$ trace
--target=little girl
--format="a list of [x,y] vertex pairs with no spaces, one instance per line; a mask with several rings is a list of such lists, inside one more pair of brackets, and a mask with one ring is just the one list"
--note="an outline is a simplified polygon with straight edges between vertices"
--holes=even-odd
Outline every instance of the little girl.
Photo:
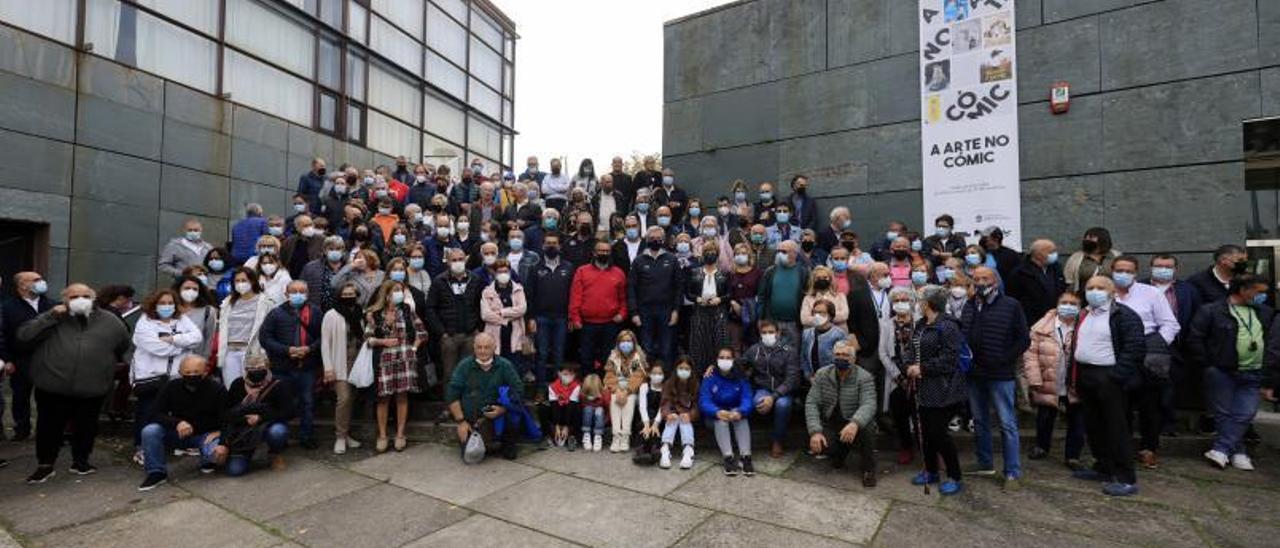
[[663,383],[665,378],[663,365],[661,361],[654,361],[649,370],[648,381],[641,386],[638,393],[639,400],[637,410],[641,420],[642,428],[639,433],[639,446],[633,458],[633,462],[640,465],[652,466],[658,459],[658,448],[660,444],[659,428],[663,420],[660,406],[662,397]]
[[[580,394],[581,386],[576,377],[576,365],[567,363],[561,366],[558,379],[548,385],[548,398],[551,414],[551,422],[554,428],[553,442],[556,447],[567,447],[568,451],[575,451],[577,441],[573,431],[577,423],[582,417],[580,406]],[[589,449],[588,445],[584,445],[584,449]]]
[[616,346],[607,359],[605,367],[604,385],[610,397],[609,413],[612,424],[612,442],[610,448],[611,453],[623,453],[629,451],[638,391],[645,382],[645,377],[648,370],[646,357],[633,332],[625,330],[618,335]]
[[582,436],[583,449],[598,452],[602,450],[603,442],[603,433],[605,425],[604,410],[607,403],[602,381],[597,374],[589,374],[583,380],[580,389],[580,399],[582,407]]
[[682,357],[676,361],[675,377],[667,380],[662,391],[660,415],[666,420],[661,439],[662,443],[659,466],[665,470],[671,467],[671,447],[678,429],[683,446],[683,452],[680,464],[680,469],[689,469],[693,466],[694,448],[693,424],[697,417],[698,411],[697,406],[699,390],[699,380],[692,375],[693,367],[691,360],[687,357]]

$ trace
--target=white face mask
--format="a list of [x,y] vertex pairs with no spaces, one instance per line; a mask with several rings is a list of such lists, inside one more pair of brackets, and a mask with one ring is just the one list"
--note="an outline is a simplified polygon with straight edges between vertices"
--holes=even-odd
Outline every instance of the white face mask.
[[483,255],[482,261],[485,266],[491,266],[496,263],[497,257],[496,255]]
[[717,366],[721,372],[726,373],[732,369],[733,365],[733,359],[717,359]]
[[465,270],[465,263],[461,261],[455,261],[450,263],[450,269],[453,274],[462,274]]
[[263,264],[261,268],[263,273],[268,276],[274,275],[278,269],[277,265],[271,264]]
[[461,222],[456,225],[458,232],[463,233],[469,232],[470,224],[467,222]]
[[688,380],[691,375],[691,370],[687,369],[677,369],[676,373],[678,378],[682,380]]
[[252,289],[252,285],[248,282],[239,282],[235,284],[235,289],[238,294],[243,295],[248,294]]
[[496,274],[495,278],[498,283],[502,285],[506,285],[510,283],[511,279],[511,274],[506,272]]
[[892,307],[894,312],[899,315],[908,315],[911,311],[911,303],[903,301],[893,303]]
[[68,307],[70,314],[81,316],[87,316],[93,308],[93,299],[86,297],[77,297],[70,300]]
[[572,383],[575,377],[571,374],[560,374],[559,377],[563,385],[568,385]]
[[951,288],[950,292],[953,298],[959,299],[967,296],[967,289],[964,287],[959,286]]
[[878,279],[877,286],[881,289],[889,289],[892,285],[892,281],[888,276]]
[[773,347],[777,345],[778,339],[778,335],[775,333],[767,333],[761,335],[761,342],[767,347]]
[[814,327],[818,327],[826,325],[828,321],[828,317],[824,314],[814,314],[812,319]]
[[650,377],[651,383],[655,385],[661,385],[664,380],[664,374],[651,374]]
[[185,289],[180,292],[180,296],[183,301],[187,303],[192,303],[196,301],[199,295],[198,291],[194,289]]

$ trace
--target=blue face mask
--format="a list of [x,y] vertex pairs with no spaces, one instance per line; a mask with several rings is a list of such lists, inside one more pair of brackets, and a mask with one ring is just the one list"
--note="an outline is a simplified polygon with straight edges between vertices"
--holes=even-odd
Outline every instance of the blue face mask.
[[175,305],[169,304],[156,305],[156,314],[161,319],[170,319],[174,314],[176,309]]
[[912,250],[917,252],[922,251],[923,245],[921,240],[913,240],[910,245]]
[[685,242],[677,243],[676,248],[677,252],[683,254],[687,254],[691,252],[691,247],[689,243]]
[[1174,278],[1176,269],[1168,267],[1153,267],[1151,270],[1152,279],[1158,282],[1165,283],[1171,282]]
[[945,283],[950,281],[954,276],[954,271],[949,268],[943,268],[938,271],[938,277],[941,282]]
[[621,341],[618,346],[619,351],[624,354],[629,354],[633,352],[634,348],[634,343],[630,341]]
[[302,293],[290,293],[289,296],[289,301],[291,305],[295,308],[301,308],[305,304],[307,299],[307,295]]
[[1056,264],[1059,259],[1059,254],[1055,251],[1046,256],[1046,264],[1051,265]]
[[1076,318],[1079,314],[1079,306],[1072,304],[1059,304],[1057,310],[1058,316],[1065,318]]
[[388,277],[392,280],[398,282],[403,282],[406,277],[405,271],[399,270],[395,270],[388,273]]
[[692,217],[699,217],[701,214],[701,209],[697,207],[693,207],[689,209],[689,215]]
[[1126,272],[1115,272],[1112,277],[1117,287],[1126,289],[1132,286],[1135,280],[1134,274]]
[[769,191],[765,191],[760,193],[760,197],[762,201],[768,201],[772,200],[773,196],[773,193]]
[[555,230],[558,225],[557,219],[552,218],[548,218],[543,220],[543,225],[545,229],[550,230]]
[[1264,292],[1260,292],[1253,297],[1252,302],[1257,305],[1261,305],[1266,304],[1267,300],[1267,294]]
[[671,220],[671,216],[658,216],[657,221],[658,225],[662,227],[666,227],[670,225]]
[[643,214],[649,212],[650,204],[647,202],[640,202],[636,204],[636,209],[638,212]]
[[412,269],[419,270],[423,269],[425,265],[425,258],[410,258],[408,262],[409,265]]
[[523,250],[523,239],[512,239],[508,241],[509,249],[514,252],[519,252]]
[[848,263],[844,261],[835,261],[831,264],[831,268],[838,273],[845,273],[848,269]]
[[747,192],[738,192],[734,193],[735,200],[739,202],[745,202],[747,198]]
[[886,241],[891,242],[897,239],[899,235],[899,233],[895,231],[887,231],[885,237],[886,237]]
[[1086,299],[1089,305],[1097,308],[1106,306],[1110,300],[1108,293],[1104,290],[1096,289],[1086,291]]
[[223,260],[218,259],[214,259],[209,261],[208,265],[211,270],[215,272],[221,272],[224,268],[225,264]]
[[967,254],[965,257],[965,261],[967,265],[972,266],[977,266],[981,264],[981,259],[980,255],[976,254]]
[[339,250],[330,250],[326,252],[326,259],[330,262],[338,262],[342,260],[343,252]]
[[923,286],[928,280],[927,273],[919,271],[913,271],[911,274],[911,280],[914,285],[919,286]]
[[779,224],[785,224],[789,223],[790,217],[790,213],[784,212],[778,212],[776,215],[776,219]]
[[627,240],[637,240],[639,237],[639,228],[627,228],[625,232]]

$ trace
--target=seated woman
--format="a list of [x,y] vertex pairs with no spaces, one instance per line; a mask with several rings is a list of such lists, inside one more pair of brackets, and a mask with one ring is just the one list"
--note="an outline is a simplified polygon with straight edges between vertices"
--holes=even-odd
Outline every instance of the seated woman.
[[609,414],[612,428],[612,441],[610,447],[610,452],[616,453],[629,451],[632,428],[640,387],[645,381],[648,368],[645,353],[638,345],[634,334],[629,330],[624,330],[618,335],[616,347],[610,354],[605,367],[604,387],[610,394]]
[[[700,412],[714,432],[717,444],[723,457],[723,473],[728,476],[744,475],[752,477],[755,473],[751,459],[751,433],[747,419],[753,409],[752,390],[744,371],[745,362],[736,360],[734,351],[727,347],[719,350],[715,369],[701,384],[699,402]],[[733,444],[735,438],[740,459],[734,459]]]
[[233,381],[227,395],[226,424],[222,432],[222,444],[227,448],[228,460],[225,468],[229,476],[240,476],[248,472],[251,459],[258,448],[265,442],[273,471],[281,471],[286,467],[281,453],[285,447],[288,437],[287,422],[294,416],[294,400],[288,385],[272,378],[266,357],[259,353],[246,358],[244,376]]
[[836,342],[847,339],[848,335],[845,330],[833,324],[833,319],[836,313],[836,306],[829,300],[823,299],[815,302],[812,307],[812,326],[804,329],[800,351],[801,365],[805,378],[811,380],[816,370],[832,362],[832,349]]

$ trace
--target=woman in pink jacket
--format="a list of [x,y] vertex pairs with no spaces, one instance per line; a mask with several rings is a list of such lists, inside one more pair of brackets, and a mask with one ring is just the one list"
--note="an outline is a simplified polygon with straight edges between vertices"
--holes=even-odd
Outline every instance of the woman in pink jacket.
[[500,355],[508,360],[524,374],[526,382],[532,381],[529,365],[523,358],[522,349],[526,334],[525,327],[525,316],[527,309],[527,302],[523,286],[512,279],[511,266],[507,258],[499,258],[494,264],[494,281],[483,290],[481,296],[481,317],[485,325],[484,331],[498,341]]
[[1077,398],[1069,392],[1070,358],[1077,321],[1082,303],[1078,295],[1067,290],[1058,299],[1058,305],[1031,327],[1031,345],[1023,356],[1023,368],[1032,402],[1037,407],[1036,444],[1029,453],[1028,458],[1036,460],[1045,458],[1049,453],[1054,427],[1060,410],[1065,410],[1067,429],[1065,444],[1065,464],[1073,470],[1081,468],[1080,456],[1084,443],[1084,419]]

